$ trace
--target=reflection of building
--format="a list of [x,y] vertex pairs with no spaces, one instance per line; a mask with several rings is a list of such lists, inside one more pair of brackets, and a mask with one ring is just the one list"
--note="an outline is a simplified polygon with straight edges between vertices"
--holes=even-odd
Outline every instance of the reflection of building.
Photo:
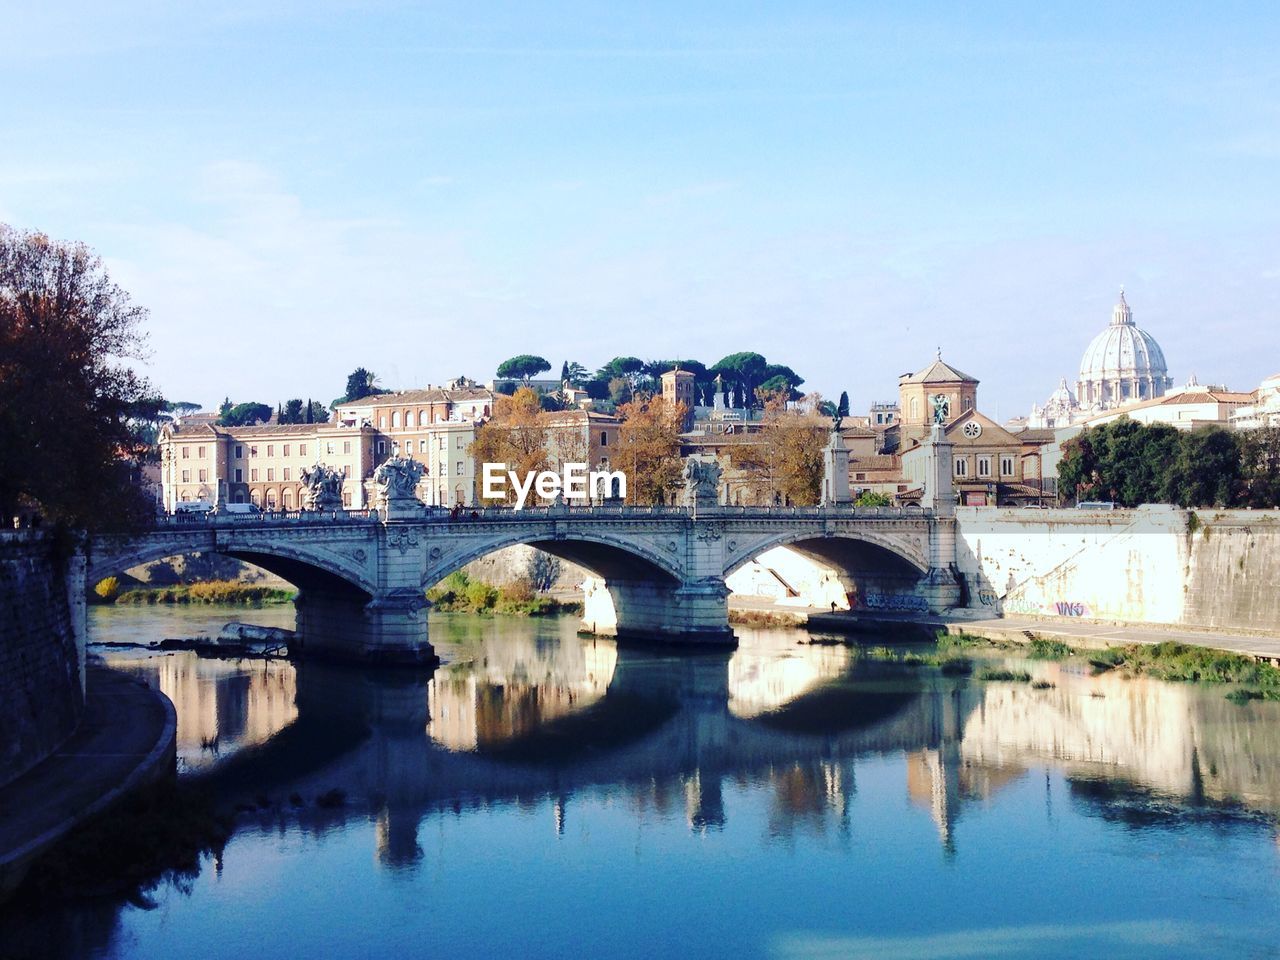
[[296,678],[293,664],[277,660],[250,663],[200,659],[193,653],[180,653],[145,660],[129,659],[112,660],[110,666],[149,675],[160,690],[173,702],[177,716],[177,751],[187,768],[204,766],[216,760],[219,753],[265,742],[296,719]]
[[480,668],[474,663],[461,664],[458,671],[439,670],[428,685],[430,709],[429,737],[451,750],[468,751],[508,741],[533,731],[542,725],[593,704],[604,696],[612,679],[617,659],[617,647],[607,641],[547,649],[513,640],[492,651]]
[[729,712],[736,717],[748,719],[779,708],[814,689],[824,682],[842,676],[851,666],[851,656],[847,647],[832,645],[816,646],[808,645],[795,654],[780,654],[775,650],[754,651],[741,647],[733,654],[728,667]]

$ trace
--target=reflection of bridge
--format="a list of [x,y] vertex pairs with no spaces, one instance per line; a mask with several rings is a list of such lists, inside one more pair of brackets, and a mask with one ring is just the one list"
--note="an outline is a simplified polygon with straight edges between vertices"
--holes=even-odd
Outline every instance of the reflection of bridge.
[[[977,682],[853,657],[846,648],[772,643],[750,633],[740,649],[674,657],[574,637],[567,625],[510,624],[503,630],[444,622],[453,662],[433,675],[337,670],[316,663],[277,670],[242,664],[243,677],[188,655],[121,662],[153,676],[190,722],[179,752],[204,754],[209,741],[235,739],[252,746],[218,764],[208,774],[227,797],[315,797],[336,787],[377,804],[381,853],[392,861],[413,856],[419,822],[431,812],[478,804],[555,799],[558,809],[575,793],[616,789],[636,803],[683,807],[695,829],[726,820],[722,783],[762,777],[777,788],[775,816],[782,830],[840,819],[859,757],[905,754],[907,793],[933,817],[945,845],[966,802],[991,796],[1034,765],[1058,768],[1074,780],[1147,790],[1181,805],[1223,804],[1274,815],[1280,808],[1279,727],[1241,722],[1242,711],[1214,690],[1083,674],[1055,662],[1035,665],[1056,687]],[[296,698],[296,712],[281,710],[285,692]],[[329,816],[308,808],[298,817]]]
[[725,577],[771,547],[786,545],[837,570],[846,588],[883,605],[939,611],[958,602],[954,517],[916,509],[831,507],[805,508],[554,507],[540,510],[487,510],[455,522],[423,511],[414,519],[388,521],[366,514],[299,514],[267,519],[228,516],[194,522],[171,522],[139,535],[98,537],[89,545],[88,572],[91,582],[142,562],[194,551],[223,553],[261,566],[298,586],[298,627],[308,649],[351,658],[431,660],[435,657],[427,635],[424,590],[472,560],[513,544],[529,544],[586,568],[598,577],[599,589],[587,589],[583,626],[596,633],[729,643]]

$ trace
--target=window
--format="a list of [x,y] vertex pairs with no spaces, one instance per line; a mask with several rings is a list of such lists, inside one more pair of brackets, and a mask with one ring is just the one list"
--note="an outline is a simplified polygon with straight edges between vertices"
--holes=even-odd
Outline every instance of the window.
[[268,482],[274,481],[274,468],[268,467],[266,470],[266,478]]
[[405,410],[403,416],[403,424],[406,429],[412,426],[412,410]]
[[428,453],[428,443],[427,439],[423,438],[419,440],[419,453]]
[[973,398],[969,396],[964,397],[963,410],[966,412],[972,409],[973,405]]
[[350,478],[351,474],[351,469],[350,465],[344,465],[342,469],[342,473],[345,478]]
[[455,437],[455,447],[460,450],[464,448],[464,437],[460,434]]
[[977,473],[979,477],[989,477],[991,474],[991,458],[988,456],[981,456],[977,458]]
[[261,506],[261,497],[259,491],[253,490],[250,494],[250,501],[256,506]]
[[919,415],[919,397],[912,397],[910,404],[910,411],[912,420],[918,419]]
[[968,476],[967,461],[964,457],[956,457],[954,463],[954,475],[959,478]]
[[418,425],[419,427],[427,425],[428,421],[428,416],[426,410],[420,410],[418,413]]
[[608,442],[608,436],[607,432],[602,431],[600,437],[600,446],[603,447],[607,446]]
[[240,445],[236,445],[234,455],[236,459],[243,459],[243,447]]
[[206,448],[203,446],[199,446],[197,450],[197,454],[198,458],[203,459],[206,457]]
[[1000,460],[1000,471],[1002,476],[1014,476],[1014,459],[1010,456],[1002,456]]
[[181,455],[182,459],[189,459],[189,447],[183,446],[181,449]]
[[334,452],[334,444],[331,440],[325,443],[326,453],[332,455]]
[[291,444],[283,444],[282,454],[285,458],[290,456]]
[[343,442],[343,454],[351,454],[351,441],[348,440]]
[[272,489],[267,491],[266,500],[268,510],[269,509],[274,510],[276,506],[276,491]]
[[289,489],[285,489],[282,493],[282,508],[287,511],[293,509],[293,492]]
[[379,429],[384,430],[387,428],[387,419],[385,415],[381,415],[379,418]]
[[282,478],[285,481],[290,481],[291,477],[290,467],[283,467]]
[[352,505],[352,494],[348,491],[344,491],[343,496],[343,504],[344,508],[350,508]]
[[201,483],[206,483],[208,480],[208,473],[207,469],[198,469],[198,481]]
[[464,475],[464,461],[456,461],[456,475],[460,476]]
[[[243,483],[243,470],[237,467],[234,472],[234,481],[237,483]],[[243,502],[243,500],[240,500],[236,502]]]
[[385,454],[386,450],[386,440],[379,440],[377,444],[377,450],[379,455]]
[[270,457],[274,456],[274,445],[267,445],[266,452],[266,456]]
[[391,428],[395,429],[399,427],[399,412],[392,412],[391,417]]
[[259,471],[256,467],[250,470],[250,481],[254,482],[258,481],[259,477]]
[[299,444],[299,450],[298,455],[301,457],[305,457],[307,452],[306,443],[301,443],[303,444]]
[[182,470],[181,473],[181,483],[190,483],[190,470]]
[[255,445],[250,445],[250,457],[258,457],[258,447]]
[[446,437],[442,435],[438,437],[438,449],[443,452],[446,448]]

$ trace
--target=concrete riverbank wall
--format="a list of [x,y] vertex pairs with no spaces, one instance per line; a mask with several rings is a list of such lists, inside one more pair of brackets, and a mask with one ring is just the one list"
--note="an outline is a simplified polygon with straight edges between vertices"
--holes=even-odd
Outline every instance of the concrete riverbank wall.
[[77,728],[84,706],[85,598],[83,557],[72,552],[71,545],[44,534],[9,532],[0,535],[0,785],[12,780],[52,753]]
[[969,581],[973,607],[999,614],[1058,619],[1074,618],[1123,623],[1156,623],[1208,629],[1273,632],[1280,623],[1280,511],[1222,510],[1186,510],[1154,505],[1133,510],[1103,511],[958,508],[957,565]]

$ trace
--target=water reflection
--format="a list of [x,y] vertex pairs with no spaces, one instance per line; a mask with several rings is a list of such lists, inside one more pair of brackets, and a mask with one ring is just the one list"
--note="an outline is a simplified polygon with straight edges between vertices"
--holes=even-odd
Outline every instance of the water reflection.
[[[433,811],[555,798],[558,820],[576,791],[604,788],[629,792],[634,809],[666,816],[679,809],[693,831],[722,829],[734,814],[725,797],[724,780],[764,785],[771,794],[769,832],[777,836],[844,825],[858,757],[901,754],[906,797],[932,818],[942,849],[955,851],[955,826],[967,804],[987,802],[1033,767],[1049,764],[1073,779],[1120,781],[1192,804],[1210,800],[1271,814],[1280,812],[1280,724],[1259,722],[1277,713],[1272,704],[1231,705],[1218,690],[1098,675],[1051,662],[1030,665],[1051,687],[942,678],[935,673],[854,658],[846,647],[799,644],[792,633],[747,630],[737,651],[676,656],[573,635],[572,624],[452,618],[436,634],[447,661],[433,676],[352,672],[322,665],[200,660],[187,653],[123,663],[149,675],[177,705],[181,753],[191,770],[231,794],[315,797],[337,788],[365,802],[377,825],[378,858],[391,865],[415,862],[419,822]],[[344,819],[343,813],[279,806],[280,815],[318,829]],[[1078,798],[1101,796],[1097,790],[1081,789]]]
[[[782,885],[769,893],[770,917],[795,909],[794,889],[820,851],[837,851],[824,868],[828,885],[864,870],[852,913],[875,901],[881,872],[901,884],[933,884],[953,898],[972,897],[1011,878],[998,903],[1016,903],[1050,866],[1043,862],[1018,876],[1007,851],[1057,851],[1052,869],[1065,869],[1075,838],[1097,843],[1097,832],[1173,821],[1237,831],[1251,846],[1198,854],[1191,861],[1217,884],[1230,884],[1239,858],[1256,854],[1258,832],[1271,844],[1280,802],[1280,703],[1231,704],[1219,689],[1090,675],[1070,664],[1010,663],[1053,685],[985,682],[851,656],[845,647],[810,645],[799,631],[743,630],[738,650],[690,655],[579,638],[571,621],[432,616],[432,636],[446,663],[432,675],[198,659],[189,653],[123,663],[147,674],[175,701],[188,771],[227,803],[249,807],[226,861],[245,870],[303,838],[299,863],[320,862],[326,849],[358,849],[341,876],[368,869],[420,887],[432,903],[460,884],[486,889],[512,875],[567,888],[600,870],[603,884],[625,885],[633,868],[653,883],[673,883],[639,869],[647,835],[660,837],[652,862],[716,871],[702,856],[712,850],[750,858],[759,874],[724,882]],[[1095,858],[1069,895],[1120,879],[1124,860]],[[716,913],[750,930],[766,912],[719,899]],[[584,861],[561,863],[545,840],[582,844]],[[1046,884],[1046,913],[1025,915],[1042,923],[1054,921],[1064,899]],[[558,901],[507,890],[553,918]],[[106,918],[85,912],[73,924],[106,930]],[[489,947],[522,952],[488,927]],[[567,923],[591,924],[596,914],[571,910]],[[995,828],[982,818],[994,809],[1008,813]],[[677,914],[694,910],[693,899],[672,905]],[[860,932],[832,919],[831,931]],[[466,882],[455,874],[479,862]],[[885,915],[862,917],[871,930]],[[958,873],[967,861],[980,875]]]

